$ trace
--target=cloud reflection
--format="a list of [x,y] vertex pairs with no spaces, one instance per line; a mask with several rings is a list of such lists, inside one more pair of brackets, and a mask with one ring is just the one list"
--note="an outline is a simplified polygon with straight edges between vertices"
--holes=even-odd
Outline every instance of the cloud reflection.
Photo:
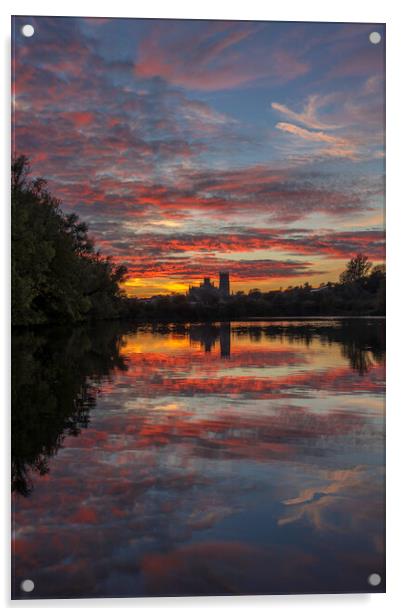
[[[82,389],[66,389],[72,375],[82,373],[77,383],[98,383],[85,429],[72,431],[61,421],[53,430],[61,430],[57,448],[49,448],[47,438],[55,418],[50,414],[41,414],[41,429],[34,434],[26,423],[26,439],[17,441],[12,455],[32,489],[14,494],[14,532],[15,596],[19,596],[19,581],[35,569],[35,596],[45,597],[284,592],[366,591],[367,567],[383,572],[383,495],[382,491],[383,437],[382,397],[384,384],[382,323],[378,322],[352,327],[340,322],[256,324],[141,328],[127,333],[115,329],[107,339],[94,331],[79,348],[53,336],[34,347],[22,337],[18,346],[21,370],[16,375],[16,389],[35,413],[39,412],[42,398],[37,393],[51,381],[55,398],[64,401],[67,418]],[[64,354],[65,381],[50,380],[49,352]],[[371,353],[364,372],[358,368],[344,350],[348,345]],[[38,474],[33,451],[46,458],[46,471]],[[230,355],[222,357],[221,338],[230,337]],[[15,422],[28,422],[17,405]],[[28,370],[46,380],[27,379]]]

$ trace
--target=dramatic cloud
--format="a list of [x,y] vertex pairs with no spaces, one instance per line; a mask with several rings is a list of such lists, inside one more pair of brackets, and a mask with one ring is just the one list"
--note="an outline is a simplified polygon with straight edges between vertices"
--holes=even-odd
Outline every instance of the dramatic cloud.
[[297,254],[322,254],[345,260],[351,253],[362,252],[368,254],[372,259],[379,260],[384,258],[385,244],[385,234],[381,231],[331,232],[325,231],[317,235],[305,229],[288,230],[284,229],[268,229],[244,228],[240,232],[232,233],[228,232],[219,234],[194,233],[178,234],[135,234],[135,243],[116,241],[108,248],[118,255],[122,255],[133,250],[135,254],[163,255],[168,254],[180,254],[184,252],[198,252],[202,254],[227,253],[244,253],[262,250],[277,250]]
[[190,22],[185,30],[176,24],[167,28],[156,24],[147,36],[142,39],[138,49],[138,58],[134,69],[137,76],[149,78],[158,76],[176,85],[195,90],[219,90],[238,87],[260,78],[269,77],[282,81],[291,80],[310,71],[308,63],[299,59],[296,53],[292,53],[287,50],[278,48],[272,50],[270,61],[266,62],[266,57],[257,53],[250,54],[249,42],[261,31],[261,25],[244,23],[232,24],[221,22]]
[[[363,81],[361,90],[352,90],[345,93],[334,93],[322,96],[312,95],[308,98],[302,111],[297,113],[285,105],[273,102],[271,108],[293,122],[277,122],[276,128],[292,136],[291,145],[299,155],[313,159],[331,157],[348,159],[354,161],[378,158],[383,152],[383,134],[384,92],[380,85],[380,80],[377,74]],[[325,149],[319,144],[326,144]],[[311,142],[307,147],[306,142]],[[298,126],[303,123],[304,127]]]
[[[383,137],[384,75],[379,68],[384,48],[368,44],[368,27],[360,24],[347,26],[302,24],[112,20],[43,17],[32,20],[37,36],[27,39],[20,34],[20,17],[16,21],[13,66],[14,149],[29,156],[34,174],[48,178],[50,190],[61,200],[63,209],[76,211],[89,225],[98,247],[128,266],[132,279],[126,288],[147,295],[164,280],[165,290],[186,287],[207,272],[226,266],[244,289],[248,281],[261,280],[261,287],[309,279],[314,284],[339,274],[339,259],[347,260],[357,249],[376,261],[383,259]],[[342,77],[340,59],[362,69],[357,78]],[[368,75],[365,66],[377,54],[376,70]],[[339,75],[328,81],[329,70]]]

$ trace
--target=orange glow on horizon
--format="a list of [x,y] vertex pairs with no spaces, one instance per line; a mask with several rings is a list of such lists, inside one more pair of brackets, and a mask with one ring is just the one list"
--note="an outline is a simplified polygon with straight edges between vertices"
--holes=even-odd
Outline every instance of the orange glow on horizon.
[[[230,285],[232,294],[241,291],[247,293],[252,289],[258,289],[263,292],[285,289],[291,286],[301,286],[308,282],[314,289],[324,283],[331,282],[335,283],[339,281],[339,277],[346,267],[346,261],[339,261],[333,268],[333,261],[325,260],[314,263],[325,273],[309,276],[308,271],[303,275],[295,277],[277,277],[266,280],[260,278],[241,280],[237,279],[235,274],[230,273]],[[137,297],[148,298],[157,295],[186,294],[190,286],[197,286],[202,283],[203,277],[176,280],[165,277],[150,277],[128,277],[121,285],[122,290],[131,298]],[[219,273],[206,271],[204,275],[209,277],[216,287],[219,283]],[[372,260],[373,267],[384,262],[382,260]]]
[[[202,278],[192,279],[187,281],[171,280],[164,278],[137,278],[133,277],[128,279],[121,284],[122,288],[129,298],[139,297],[146,298],[158,295],[185,294],[188,292],[189,286],[197,286],[202,282]],[[330,281],[337,282],[340,274],[344,269],[344,265],[328,273],[322,275],[309,277],[307,274],[303,277],[287,278],[276,278],[266,282],[260,279],[238,280],[231,278],[231,291],[235,293],[239,291],[247,292],[252,289],[258,289],[264,292],[275,290],[285,289],[290,286],[300,286],[307,282],[314,287],[318,287],[322,283]],[[213,282],[218,286],[218,277],[210,276]]]

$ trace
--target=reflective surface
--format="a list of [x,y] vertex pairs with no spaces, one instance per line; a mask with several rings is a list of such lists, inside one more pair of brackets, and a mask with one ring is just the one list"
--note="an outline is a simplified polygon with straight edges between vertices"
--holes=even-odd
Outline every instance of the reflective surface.
[[[13,335],[13,598],[221,594],[344,592],[384,592],[384,321],[356,319],[159,326],[132,329],[105,323],[98,330],[46,331]],[[19,588],[25,578],[34,580],[35,589],[27,594]],[[381,584],[372,588],[367,581],[371,573],[381,574]]]

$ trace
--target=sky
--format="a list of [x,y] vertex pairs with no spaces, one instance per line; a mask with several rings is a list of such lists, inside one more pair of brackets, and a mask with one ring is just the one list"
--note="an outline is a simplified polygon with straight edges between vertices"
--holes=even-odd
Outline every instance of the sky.
[[[375,264],[384,262],[384,230],[385,26],[378,24],[268,22],[32,17],[13,18],[13,153],[28,155],[33,175],[44,177],[66,212],[75,211],[87,224],[99,250],[129,269],[124,288],[128,295],[145,297],[163,293],[183,292],[209,275],[216,283],[220,270],[230,271],[232,290],[277,289],[309,282],[315,286],[337,278],[350,257],[361,251]],[[26,22],[33,25],[36,33],[28,39],[20,31]],[[373,45],[368,38],[372,31],[380,33],[382,41]]]

